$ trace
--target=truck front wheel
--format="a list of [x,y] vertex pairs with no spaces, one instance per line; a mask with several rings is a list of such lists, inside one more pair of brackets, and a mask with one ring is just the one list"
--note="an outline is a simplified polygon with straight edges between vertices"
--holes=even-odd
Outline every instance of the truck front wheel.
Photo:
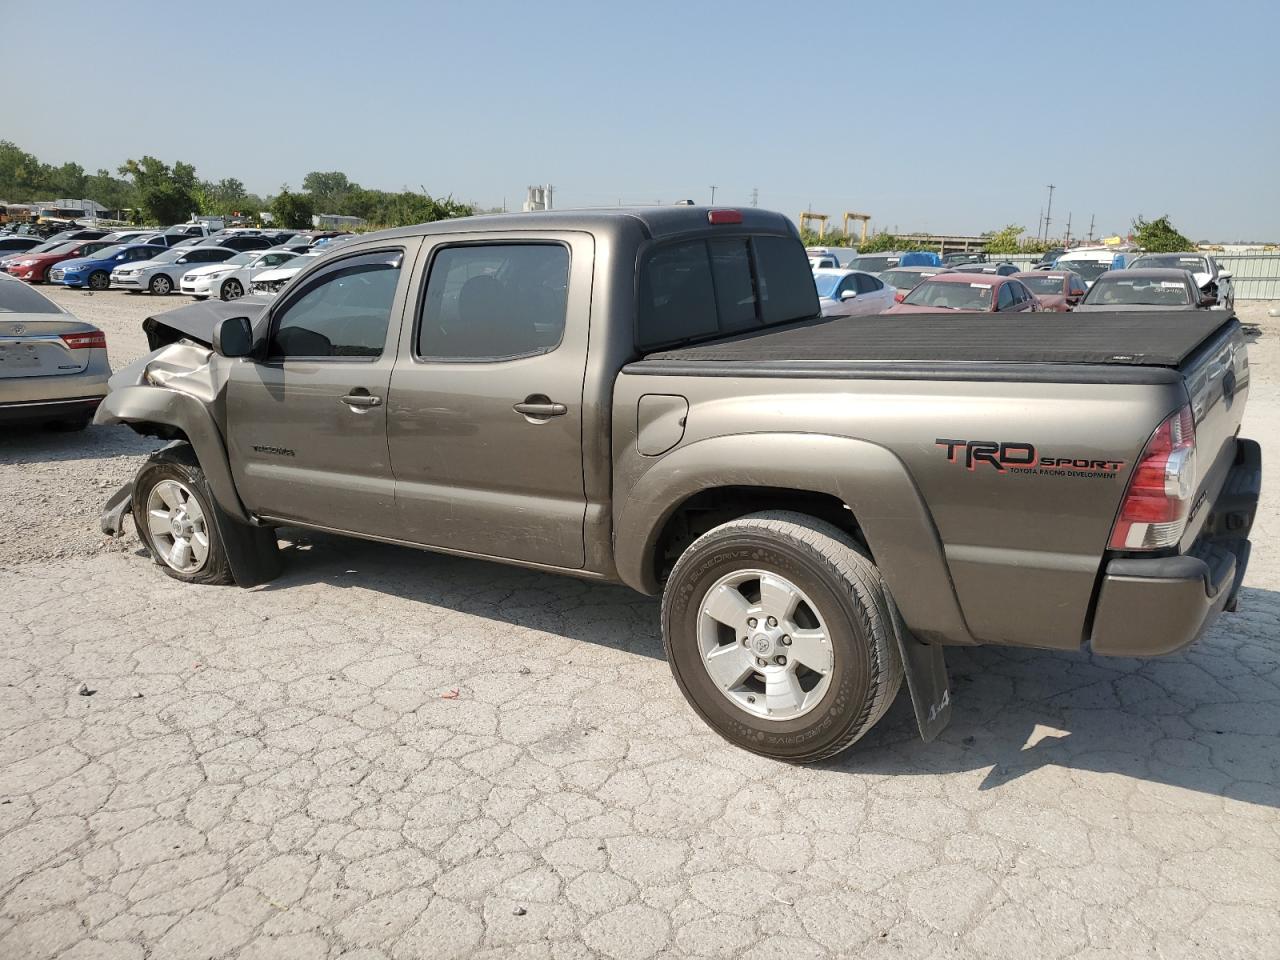
[[756,753],[790,762],[813,762],[838,753],[859,739],[886,711],[901,684],[902,666],[894,633],[895,611],[876,566],[851,537],[827,522],[787,510],[756,513],[718,526],[697,539],[680,556],[665,587],[662,608],[664,641],[669,664],[685,697],[708,724],[730,742]]
[[200,466],[168,449],[158,452],[140,468],[135,481],[132,506],[136,528],[154,560],[170,576],[189,583],[228,585],[234,582],[226,552],[219,533],[211,494]]

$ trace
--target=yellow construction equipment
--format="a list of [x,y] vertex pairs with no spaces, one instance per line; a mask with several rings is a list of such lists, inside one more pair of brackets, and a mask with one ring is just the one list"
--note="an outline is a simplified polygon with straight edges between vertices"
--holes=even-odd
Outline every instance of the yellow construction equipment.
[[826,231],[829,218],[826,214],[807,212],[802,212],[799,216],[798,223],[801,231],[805,230],[807,221],[817,221],[819,225],[818,233],[820,238],[825,238]]
[[861,221],[861,232],[860,243],[865,242],[867,239],[869,224],[871,220],[871,216],[865,213],[851,212],[845,212],[843,216],[843,231],[847,239],[851,237],[849,226],[851,220],[857,221]]

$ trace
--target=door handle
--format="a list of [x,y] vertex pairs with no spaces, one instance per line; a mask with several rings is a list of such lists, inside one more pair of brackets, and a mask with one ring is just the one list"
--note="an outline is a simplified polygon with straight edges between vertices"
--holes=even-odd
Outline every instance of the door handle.
[[535,419],[547,419],[553,417],[565,415],[567,411],[566,405],[551,401],[546,395],[534,394],[513,405],[513,410],[527,417]]
[[382,403],[382,397],[364,393],[362,394],[349,394],[340,398],[341,402],[351,407],[366,408],[379,407]]

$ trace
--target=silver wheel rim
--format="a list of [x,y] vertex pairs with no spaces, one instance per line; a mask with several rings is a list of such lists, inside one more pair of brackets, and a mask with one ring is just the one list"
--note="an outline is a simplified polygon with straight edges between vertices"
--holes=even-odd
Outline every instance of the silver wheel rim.
[[166,277],[161,276],[156,279],[153,284],[156,292],[160,294],[167,294],[170,289],[170,283]]
[[737,707],[761,719],[779,722],[796,719],[815,709],[828,690],[834,666],[834,652],[829,632],[815,604],[795,585],[777,573],[746,568],[720,578],[703,597],[699,611],[697,637],[701,661],[715,687]]
[[230,280],[225,284],[224,299],[231,300],[240,298],[243,294],[243,290],[238,281]]
[[147,498],[147,524],[155,550],[166,565],[179,572],[190,574],[200,571],[207,563],[209,551],[209,536],[204,514],[199,502],[188,487],[175,480],[162,480],[151,489]]
[[94,273],[89,280],[89,286],[93,289],[97,290],[106,289],[109,283],[109,278],[99,273]]

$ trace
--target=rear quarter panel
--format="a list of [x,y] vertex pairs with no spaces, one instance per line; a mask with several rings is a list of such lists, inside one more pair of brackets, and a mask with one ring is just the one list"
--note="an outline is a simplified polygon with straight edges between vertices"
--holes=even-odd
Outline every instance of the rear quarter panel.
[[[818,442],[803,469],[818,477],[840,469],[843,484],[915,484],[936,528],[966,628],[941,638],[955,643],[992,642],[1068,649],[1078,647],[1084,638],[1097,575],[1112,523],[1133,464],[1157,423],[1185,402],[1186,393],[1175,374],[1158,383],[1033,382],[1011,379],[805,379],[777,376],[722,376],[634,375],[639,363],[617,379],[613,431],[616,465],[615,513],[621,511],[646,474],[682,448],[714,437],[737,436],[742,449],[751,449],[754,434],[791,433],[859,439],[888,451],[902,467],[902,475],[889,481],[881,468],[860,477],[857,463],[828,463]],[[658,457],[641,456],[635,449],[637,402],[645,394],[682,395],[690,402],[684,435],[678,446]],[[1024,459],[1033,447],[1035,461],[1024,468],[967,458],[968,441],[1021,445],[1008,448],[1010,459]],[[877,559],[921,546],[884,533],[868,542]],[[1115,468],[1087,469],[1043,464],[1046,460],[1113,462]],[[919,587],[900,573],[888,583],[900,599]],[[769,486],[771,465],[760,437],[759,484]],[[614,516],[619,537],[627,535],[624,522]],[[707,465],[707,484],[714,483],[714,465]]]

